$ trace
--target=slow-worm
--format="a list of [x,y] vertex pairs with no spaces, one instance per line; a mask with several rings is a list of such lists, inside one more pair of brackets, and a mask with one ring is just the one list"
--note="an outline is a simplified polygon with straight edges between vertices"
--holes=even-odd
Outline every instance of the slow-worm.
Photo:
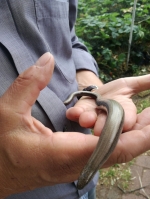
[[69,98],[63,103],[66,105],[70,103],[74,97],[88,96],[95,99],[96,104],[98,109],[102,109],[102,110],[106,111],[107,115],[106,121],[100,136],[96,147],[94,151],[81,173],[78,180],[77,187],[79,189],[83,189],[89,182],[94,176],[97,171],[99,170],[109,157],[113,151],[118,141],[120,135],[122,131],[124,119],[124,111],[121,105],[117,102],[113,100],[109,99],[103,99],[98,95],[92,92],[86,91],[78,91],[73,93],[69,96]]

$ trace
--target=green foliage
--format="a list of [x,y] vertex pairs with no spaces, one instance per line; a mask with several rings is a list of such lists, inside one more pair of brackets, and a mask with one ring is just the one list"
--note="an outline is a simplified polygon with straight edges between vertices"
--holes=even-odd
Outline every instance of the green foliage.
[[79,0],[78,18],[76,26],[76,31],[79,38],[83,41],[98,63],[99,67],[101,70],[101,78],[105,81],[107,81],[128,75],[132,75],[142,63],[143,59],[143,52],[148,52],[149,48],[150,38],[150,0],[139,0],[137,5],[136,14],[136,19],[133,32],[133,39],[131,51],[131,57],[129,67],[126,66],[126,60],[127,56],[129,35],[131,26],[133,1],[127,0]]

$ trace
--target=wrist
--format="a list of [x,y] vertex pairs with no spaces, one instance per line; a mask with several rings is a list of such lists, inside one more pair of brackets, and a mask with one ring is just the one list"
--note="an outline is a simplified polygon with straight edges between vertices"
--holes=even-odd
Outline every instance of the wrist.
[[100,88],[102,85],[103,87],[103,84],[101,80],[91,71],[85,70],[81,70],[77,71],[76,77],[78,84],[78,88],[79,90],[83,90],[83,89],[88,87],[92,85],[94,85],[95,87],[95,85]]

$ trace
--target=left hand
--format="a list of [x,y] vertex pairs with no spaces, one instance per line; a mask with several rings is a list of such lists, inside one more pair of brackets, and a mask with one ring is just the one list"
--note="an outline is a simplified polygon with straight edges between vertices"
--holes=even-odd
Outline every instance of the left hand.
[[[136,108],[130,97],[139,92],[150,89],[150,75],[146,75],[144,76],[134,77],[118,79],[102,86],[97,90],[102,97],[109,99],[113,99],[117,101],[121,104],[124,109],[125,113],[125,118],[123,130],[125,133],[121,134],[115,149],[109,158],[103,166],[103,167],[108,167],[114,164],[118,163],[122,163],[130,161],[137,156],[145,152],[150,149],[150,119],[149,121],[150,115],[150,108],[145,109],[141,113],[137,115]],[[105,121],[106,115],[96,109],[95,103],[93,99],[86,97],[82,97],[75,105],[75,106],[69,109],[66,114],[69,119],[78,122],[82,126],[88,128],[93,127],[95,135],[99,136],[103,127]]]
[[[123,131],[130,131],[135,124],[137,119],[137,113],[136,108],[133,102],[132,101],[131,97],[135,94],[145,90],[150,89],[150,75],[144,75],[146,76],[133,77],[123,78],[113,81],[102,86],[97,90],[93,91],[100,95],[104,98],[111,99],[118,101],[122,106],[125,112],[125,119],[124,124]],[[106,116],[103,112],[98,110],[96,107],[95,101],[93,99],[86,97],[82,97],[75,105],[75,106],[69,109],[68,109],[66,114],[68,119],[78,122],[82,127],[89,128],[94,128],[94,133],[95,135],[99,135],[103,127],[105,120]]]

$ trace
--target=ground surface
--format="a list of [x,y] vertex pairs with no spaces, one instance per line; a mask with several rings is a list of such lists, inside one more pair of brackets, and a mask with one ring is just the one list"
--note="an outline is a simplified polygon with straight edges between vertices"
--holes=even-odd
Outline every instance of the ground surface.
[[130,167],[131,171],[131,180],[127,183],[129,183],[129,185],[127,189],[120,188],[119,189],[120,185],[119,181],[114,184],[116,185],[111,186],[101,185],[101,180],[99,180],[99,182],[97,186],[97,199],[141,199],[150,198],[150,156],[146,154],[142,154],[144,155],[139,156]]

